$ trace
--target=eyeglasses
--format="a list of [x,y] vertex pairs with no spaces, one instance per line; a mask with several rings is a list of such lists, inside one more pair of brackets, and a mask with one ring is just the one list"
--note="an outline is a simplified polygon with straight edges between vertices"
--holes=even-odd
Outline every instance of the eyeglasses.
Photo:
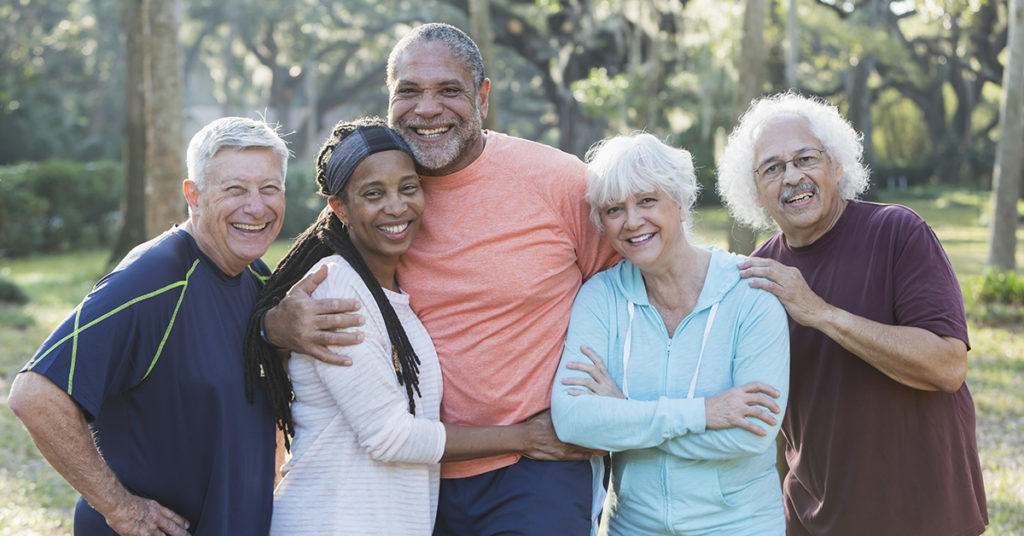
[[811,148],[797,153],[792,159],[784,161],[774,160],[766,162],[754,170],[756,176],[762,180],[768,182],[774,182],[781,179],[785,173],[787,165],[791,163],[796,169],[803,170],[811,170],[817,168],[823,160],[826,154],[823,150]]

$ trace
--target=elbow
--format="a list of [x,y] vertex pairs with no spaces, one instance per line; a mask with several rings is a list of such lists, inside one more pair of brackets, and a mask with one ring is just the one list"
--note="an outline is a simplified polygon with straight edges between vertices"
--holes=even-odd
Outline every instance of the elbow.
[[954,393],[960,390],[966,380],[967,366],[965,361],[962,366],[955,366],[946,377],[941,379],[936,385],[937,388],[942,391],[948,393]]
[[28,421],[33,415],[37,414],[36,408],[39,390],[34,385],[36,379],[32,376],[39,376],[33,373],[23,372],[18,374],[12,384],[8,398],[8,404],[12,411],[21,421],[27,425]]
[[947,393],[955,393],[961,388],[966,380],[968,364],[967,359],[967,349],[965,344],[961,341],[957,339],[947,339],[948,344],[952,347],[948,358],[949,365],[945,367],[944,374],[936,381],[935,386],[940,390]]
[[574,424],[576,421],[573,417],[573,410],[576,400],[568,399],[569,395],[556,395],[552,396],[551,405],[551,419],[555,434],[559,441],[564,443],[579,444],[586,439],[580,432],[580,427]]

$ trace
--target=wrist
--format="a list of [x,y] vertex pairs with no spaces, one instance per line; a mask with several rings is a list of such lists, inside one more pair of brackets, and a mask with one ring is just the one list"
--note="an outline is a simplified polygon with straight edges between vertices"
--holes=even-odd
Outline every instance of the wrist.
[[268,345],[273,349],[277,351],[284,350],[285,348],[277,345],[268,338],[265,326],[266,317],[269,315],[269,310],[262,313],[259,318],[259,335],[262,341]]

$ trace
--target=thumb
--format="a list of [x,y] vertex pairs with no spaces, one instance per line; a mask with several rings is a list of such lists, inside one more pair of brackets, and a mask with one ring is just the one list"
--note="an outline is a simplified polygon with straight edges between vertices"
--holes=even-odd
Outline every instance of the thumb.
[[326,265],[322,265],[318,270],[306,276],[298,282],[288,291],[287,295],[301,295],[310,296],[313,292],[326,278],[328,273],[328,269]]

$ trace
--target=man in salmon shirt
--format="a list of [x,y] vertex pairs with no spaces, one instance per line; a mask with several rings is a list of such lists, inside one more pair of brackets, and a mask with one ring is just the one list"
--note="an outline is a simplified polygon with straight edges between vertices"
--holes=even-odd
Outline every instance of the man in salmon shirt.
[[[395,46],[388,59],[389,123],[412,146],[427,202],[421,229],[399,266],[399,281],[436,346],[445,379],[440,415],[443,422],[467,425],[509,425],[508,454],[443,465],[435,535],[587,535],[595,528],[602,497],[600,463],[591,463],[592,452],[559,442],[550,424],[549,401],[553,378],[560,358],[572,302],[582,282],[618,259],[589,220],[589,207],[584,199],[585,166],[578,158],[550,147],[481,128],[488,109],[489,79],[485,78],[479,49],[465,33],[447,24],[427,24],[414,29]],[[359,342],[354,335],[335,331],[354,325],[351,306],[344,300],[313,301],[307,296],[323,276],[301,282],[265,319],[267,342],[332,362],[340,359],[327,348]]]

